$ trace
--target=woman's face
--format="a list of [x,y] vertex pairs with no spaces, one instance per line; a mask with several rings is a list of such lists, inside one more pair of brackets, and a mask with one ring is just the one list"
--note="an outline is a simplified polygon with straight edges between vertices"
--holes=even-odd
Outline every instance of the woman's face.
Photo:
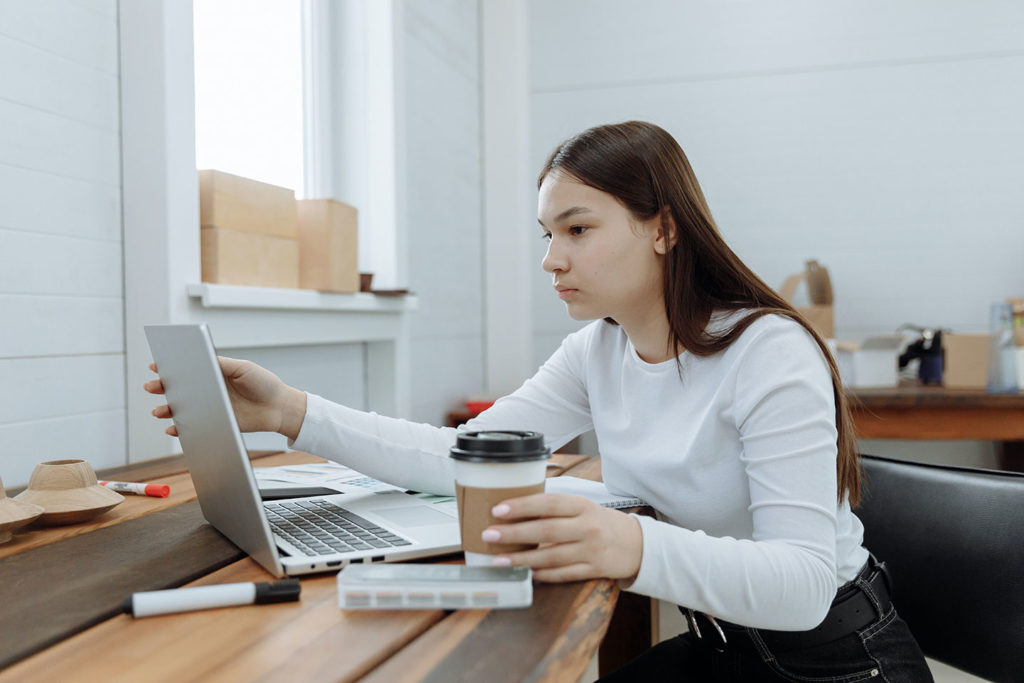
[[628,330],[630,325],[643,325],[651,314],[664,316],[663,289],[663,257],[665,253],[665,241],[659,217],[641,222],[632,217],[630,211],[613,196],[555,171],[544,179],[539,190],[538,219],[549,245],[541,266],[552,275],[554,288],[565,303],[571,317],[577,320],[589,320],[610,317]]

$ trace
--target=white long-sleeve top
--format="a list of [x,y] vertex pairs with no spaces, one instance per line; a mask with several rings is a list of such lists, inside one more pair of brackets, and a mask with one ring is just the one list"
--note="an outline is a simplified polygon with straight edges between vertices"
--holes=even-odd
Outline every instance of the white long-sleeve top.
[[[628,590],[699,610],[742,625],[781,630],[807,630],[821,622],[840,584],[852,579],[868,557],[862,545],[863,527],[846,503],[837,504],[836,437],[833,390],[827,366],[811,336],[799,324],[778,315],[759,318],[727,350],[705,358],[683,352],[679,368],[675,359],[653,365],[642,360],[620,327],[599,320],[568,336],[535,376],[460,429],[512,429],[541,431],[552,449],[593,428],[598,439],[604,482],[613,493],[640,497],[655,509],[657,518],[638,516],[644,538],[640,572]],[[368,475],[416,490],[453,494],[453,464],[447,456],[459,430],[414,423],[350,409],[309,394],[305,420],[293,447],[341,462]],[[719,328],[733,317],[714,317],[710,328]]]

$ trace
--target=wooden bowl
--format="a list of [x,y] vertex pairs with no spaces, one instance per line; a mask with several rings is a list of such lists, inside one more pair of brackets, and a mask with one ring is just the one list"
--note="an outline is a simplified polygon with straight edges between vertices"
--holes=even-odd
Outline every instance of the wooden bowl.
[[2,481],[0,479],[0,543],[6,543],[12,539],[14,531],[33,522],[41,516],[44,510],[40,506],[15,500],[7,497]]
[[33,471],[27,489],[17,496],[15,500],[40,506],[45,510],[36,522],[45,525],[60,525],[81,522],[104,513],[122,502],[125,497],[99,485],[95,473],[89,463],[83,460],[59,460],[40,463]]

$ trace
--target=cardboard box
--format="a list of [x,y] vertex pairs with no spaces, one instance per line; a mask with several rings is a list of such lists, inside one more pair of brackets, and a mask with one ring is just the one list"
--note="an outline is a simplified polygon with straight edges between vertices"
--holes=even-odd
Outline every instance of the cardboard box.
[[794,307],[824,339],[835,339],[833,292],[830,277],[827,269],[815,260],[808,260],[805,265],[805,270],[787,277],[777,292],[788,302],[793,303],[799,286],[805,284],[810,305]]
[[356,208],[330,199],[309,199],[298,201],[299,245],[299,281],[302,288],[322,291],[350,293],[360,291],[360,281],[358,269],[358,213]]
[[295,195],[293,190],[214,170],[200,170],[200,223],[202,228],[220,228],[243,232],[249,232],[292,239],[298,239],[298,222]]
[[203,227],[201,231],[202,281],[210,283],[285,288],[299,288],[299,240],[245,231]]
[[835,342],[835,356],[843,384],[851,388],[878,388],[898,386],[898,374],[899,352],[904,340],[901,335],[881,335],[867,338],[863,343],[841,341]]
[[942,338],[944,353],[943,384],[946,388],[963,389],[985,389],[987,381],[989,347],[990,339],[988,334],[963,334],[943,333]]

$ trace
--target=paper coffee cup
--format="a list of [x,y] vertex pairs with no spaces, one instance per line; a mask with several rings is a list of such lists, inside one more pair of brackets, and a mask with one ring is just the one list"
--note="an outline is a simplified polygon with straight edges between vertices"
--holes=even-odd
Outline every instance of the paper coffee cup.
[[450,456],[455,462],[456,493],[462,543],[467,565],[490,565],[494,555],[529,549],[537,546],[526,544],[489,543],[481,539],[482,530],[505,521],[491,516],[491,509],[504,500],[543,492],[546,474],[546,463],[551,454],[540,433],[526,431],[481,431],[458,434],[456,446],[451,449]]

